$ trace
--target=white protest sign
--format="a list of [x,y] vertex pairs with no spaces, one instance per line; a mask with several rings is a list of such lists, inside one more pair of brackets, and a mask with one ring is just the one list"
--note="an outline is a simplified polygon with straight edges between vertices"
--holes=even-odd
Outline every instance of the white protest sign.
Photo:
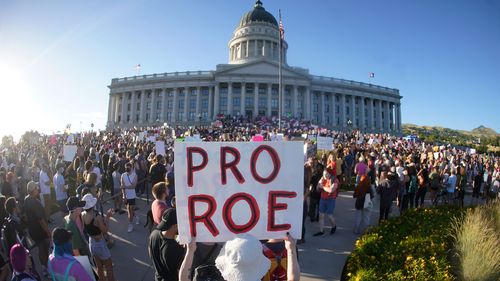
[[74,142],[74,136],[73,134],[69,134],[66,141],[68,144],[73,144]]
[[157,141],[156,140],[155,149],[157,155],[162,154],[160,155],[164,156],[166,155],[165,142],[163,141]]
[[72,162],[77,152],[77,146],[75,145],[64,145],[63,148],[63,156],[64,161],[71,162]]
[[374,141],[373,137],[372,139],[371,137],[368,141],[368,145],[372,145]]
[[469,152],[471,153],[469,154],[476,154],[476,149],[471,148]]
[[196,143],[176,142],[174,147],[175,155],[175,180],[177,217],[180,243],[186,243],[192,236],[196,236],[197,242],[221,242],[229,240],[238,234],[247,233],[259,239],[284,238],[288,231],[295,239],[300,239],[302,226],[303,188],[303,144],[299,142],[204,142]]
[[333,138],[331,137],[324,137],[318,136],[317,139],[317,149],[320,150],[332,150]]
[[186,141],[184,142],[199,142],[203,141],[198,137],[197,139],[195,136],[190,137],[192,136],[186,136],[184,140]]
[[270,140],[273,141],[283,141],[283,138],[284,134],[280,133],[276,134],[271,134],[270,136]]
[[95,281],[95,277],[93,271],[93,270],[90,264],[89,257],[87,256],[74,256],[74,257],[82,266],[85,270],[89,276],[91,280]]

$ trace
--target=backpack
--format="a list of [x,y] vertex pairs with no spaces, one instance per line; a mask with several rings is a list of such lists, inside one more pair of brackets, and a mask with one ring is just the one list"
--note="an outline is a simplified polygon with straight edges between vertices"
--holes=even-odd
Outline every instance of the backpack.
[[70,276],[69,275],[70,271],[74,264],[77,262],[76,259],[71,260],[67,267],[66,267],[64,275],[63,274],[54,272],[52,266],[52,262],[57,261],[55,257],[53,260],[48,262],[48,267],[50,276],[52,281],[77,281],[76,277]]
[[196,268],[194,272],[193,279],[191,280],[196,281],[224,281],[224,279],[221,274],[220,272],[215,265],[209,264],[207,265],[201,265]]
[[16,281],[29,280],[35,281],[39,280],[29,274],[22,272],[24,273],[14,274],[12,276],[11,281]]
[[274,251],[267,245],[263,243],[263,252],[266,257],[271,261],[271,265],[269,270],[266,274],[262,279],[264,281],[287,281],[287,252],[283,244],[283,249],[275,249]]

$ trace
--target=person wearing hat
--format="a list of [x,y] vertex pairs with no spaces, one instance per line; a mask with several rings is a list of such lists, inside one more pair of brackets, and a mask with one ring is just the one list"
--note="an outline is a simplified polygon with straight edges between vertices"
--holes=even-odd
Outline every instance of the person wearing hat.
[[[99,280],[114,280],[113,266],[110,252],[106,243],[105,237],[108,233],[109,218],[113,215],[113,209],[108,210],[105,217],[99,214],[96,214],[95,208],[97,200],[90,192],[81,198],[85,203],[84,210],[81,215],[84,228],[89,237],[89,245],[90,251],[96,263]],[[104,270],[106,270],[107,279],[105,279]]]
[[34,276],[30,274],[28,268],[27,269],[28,255],[29,255],[28,250],[24,248],[21,244],[16,244],[10,249],[9,253],[10,261],[13,271],[11,281],[38,281]]
[[24,203],[24,211],[26,215],[29,235],[38,246],[39,258],[42,265],[42,273],[47,276],[47,269],[46,269],[48,258],[49,242],[51,235],[47,222],[47,218],[43,207],[39,199],[40,192],[39,194],[38,182],[30,181],[27,185],[27,196]]
[[85,201],[81,201],[77,198],[71,195],[66,202],[67,212],[68,210],[69,214],[65,216],[63,222],[64,228],[73,233],[72,237],[73,255],[76,256],[85,255],[90,255],[89,251],[88,246],[85,240],[83,230],[83,222],[81,218],[81,214],[86,203]]
[[71,244],[73,233],[65,229],[57,227],[53,230],[52,235],[53,239],[54,249],[52,253],[49,257],[49,262],[48,264],[50,276],[52,280],[68,280],[91,281],[93,280],[89,274],[81,264],[72,256],[72,246]]
[[335,171],[332,166],[328,166],[323,172],[323,176],[318,183],[317,188],[321,193],[320,197],[319,210],[319,231],[312,236],[324,236],[324,226],[325,214],[326,214],[331,224],[330,234],[334,234],[336,230],[336,224],[334,216],[335,202],[338,195],[339,189],[339,182],[335,175]]
[[178,280],[179,270],[184,257],[185,252],[183,247],[177,243],[174,236],[178,235],[177,218],[176,210],[172,208],[167,210],[162,214],[162,219],[155,230],[152,231],[149,238],[148,248],[150,257],[152,259],[155,270],[155,280],[157,281]]

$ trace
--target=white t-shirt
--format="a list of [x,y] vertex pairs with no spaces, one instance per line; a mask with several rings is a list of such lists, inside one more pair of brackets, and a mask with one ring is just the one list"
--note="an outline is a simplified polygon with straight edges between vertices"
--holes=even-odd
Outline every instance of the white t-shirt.
[[[137,177],[135,173],[127,174],[129,173],[123,173],[121,176],[121,180],[123,183],[124,187],[129,187],[133,185],[134,181],[136,178]],[[134,199],[136,198],[135,187],[134,185],[134,188],[125,188],[124,190],[126,199]]]
[[93,168],[92,172],[96,173],[97,176],[96,185],[97,186],[101,184],[101,172],[99,168],[97,167],[93,167]]
[[64,190],[65,182],[64,177],[62,174],[56,173],[53,178],[54,187],[55,189],[56,199],[57,201],[66,200],[67,198],[67,194],[65,188]]
[[[45,195],[46,194],[50,194],[50,179],[47,173],[46,174],[43,170],[41,171],[40,172],[39,181],[40,189],[40,193]],[[44,184],[47,182],[49,182],[49,184]]]

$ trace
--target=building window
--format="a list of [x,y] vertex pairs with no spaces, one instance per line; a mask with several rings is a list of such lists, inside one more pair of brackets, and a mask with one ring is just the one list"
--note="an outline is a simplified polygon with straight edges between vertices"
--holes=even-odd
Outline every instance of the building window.
[[203,88],[201,89],[201,93],[203,96],[208,95],[209,95],[209,89],[207,88]]
[[204,120],[208,120],[208,112],[204,111],[202,113],[202,119]]
[[220,97],[220,106],[226,107],[227,105],[227,97]]
[[247,97],[249,96],[245,97],[245,107],[252,107],[253,105],[253,97]]
[[349,114],[350,110],[349,106],[346,106],[345,111],[346,111],[346,115],[349,115],[350,113]]
[[325,104],[324,106],[325,108],[324,110],[327,114],[329,111],[329,104]]
[[245,89],[246,94],[253,94],[254,92],[254,88],[252,87],[246,87],[246,91]]
[[208,108],[208,100],[209,99],[205,98],[201,100],[202,106],[202,108],[206,108],[204,109]]
[[172,119],[172,112],[167,112],[166,116],[166,120],[169,121],[173,120]]
[[191,96],[196,96],[197,94],[197,89],[192,89],[191,92]]
[[140,99],[141,97],[141,92],[138,92],[137,94],[137,98]]
[[298,100],[298,108],[300,111],[303,107],[303,101],[302,100]]
[[151,92],[148,92],[147,94],[147,98],[151,98]]
[[291,108],[291,100],[289,99],[285,99],[285,108],[287,108],[287,109]]
[[168,97],[173,97],[174,95],[174,91],[173,90],[169,90],[168,93]]
[[159,122],[161,119],[161,113],[159,112],[156,113],[156,119],[155,117],[156,122]]
[[195,109],[196,107],[196,99],[190,99],[190,106],[189,104],[190,108],[191,109]]
[[139,114],[136,114],[135,118],[135,122],[139,122]]
[[129,122],[130,122],[130,115],[127,115],[126,121]]
[[149,110],[147,111],[151,110],[151,102],[147,101],[149,102],[146,102],[146,110]]
[[319,104],[318,103],[314,103],[313,106],[313,112],[318,112],[319,108]]
[[219,94],[222,95],[223,94],[227,94],[228,92],[228,88],[220,88],[219,90]]
[[184,100],[182,99],[178,101],[178,109],[183,109],[184,107]]
[[265,97],[260,97],[258,101],[259,103],[259,107],[266,107],[267,103],[267,98]]
[[184,93],[184,89],[180,89],[179,91],[179,95],[177,96],[181,97],[184,97],[185,91]]
[[168,100],[167,103],[167,109],[171,110],[173,107],[173,100]]
[[140,105],[142,104],[138,103],[136,105],[136,110],[139,111],[140,111]]
[[271,91],[273,96],[276,95],[277,97],[278,93],[278,88],[272,88],[272,90]]
[[237,107],[240,106],[240,97],[234,97],[233,100],[233,107]]
[[189,121],[194,121],[195,119],[195,112],[189,112],[189,113],[188,117]]
[[278,108],[278,98],[272,98],[271,100],[271,104],[272,108]]
[[159,100],[156,104],[156,108],[157,110],[161,110],[162,102],[160,101]]
[[267,89],[265,88],[259,88],[258,91],[259,95],[266,95],[267,93]]
[[145,120],[147,122],[148,122],[150,118],[150,114],[148,113],[146,113]]
[[131,103],[127,104],[127,111],[130,111],[131,109],[131,104],[129,104]]
[[117,120],[117,122],[121,122],[121,117],[122,116],[118,115]]

